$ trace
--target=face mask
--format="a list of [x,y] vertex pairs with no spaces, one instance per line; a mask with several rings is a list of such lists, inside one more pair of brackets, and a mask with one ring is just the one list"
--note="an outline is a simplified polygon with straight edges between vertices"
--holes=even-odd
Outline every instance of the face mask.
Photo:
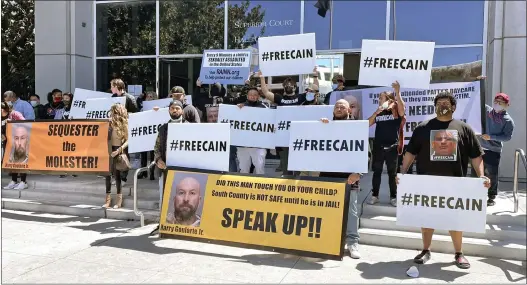
[[315,94],[311,92],[310,92],[306,94],[306,100],[309,101],[313,101],[315,98]]
[[12,107],[13,105],[14,104],[10,101],[6,103],[9,105],[7,106]]
[[387,109],[389,106],[389,102],[387,101],[383,103],[382,106],[383,109]]
[[62,101],[62,98],[58,97],[55,97],[54,100],[55,103],[58,103]]
[[30,101],[30,103],[33,107],[37,106],[37,101]]
[[447,115],[452,112],[452,110],[450,106],[446,106],[442,105],[437,108],[436,109],[436,113],[438,116],[442,116]]
[[339,84],[332,84],[332,88],[333,90],[337,89],[338,85]]
[[70,101],[63,101],[64,104],[68,106],[70,103]]
[[493,108],[496,112],[500,112],[506,110],[506,108],[498,104],[493,104]]

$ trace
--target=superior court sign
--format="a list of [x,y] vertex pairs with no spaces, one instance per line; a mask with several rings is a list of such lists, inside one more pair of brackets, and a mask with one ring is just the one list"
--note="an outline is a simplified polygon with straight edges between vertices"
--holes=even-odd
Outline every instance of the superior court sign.
[[160,218],[160,231],[161,237],[187,238],[250,247],[270,249],[280,252],[316,257],[341,260],[343,255],[343,229],[346,225],[345,212],[347,208],[345,189],[345,184],[320,180],[323,178],[302,178],[307,180],[278,178],[254,177],[246,175],[230,175],[204,171],[193,171],[168,169]]
[[6,131],[7,143],[1,169],[23,173],[29,172],[36,173],[42,172],[85,173],[109,174],[110,170],[108,142],[109,121],[84,120],[57,120],[40,122],[24,121],[8,122]]

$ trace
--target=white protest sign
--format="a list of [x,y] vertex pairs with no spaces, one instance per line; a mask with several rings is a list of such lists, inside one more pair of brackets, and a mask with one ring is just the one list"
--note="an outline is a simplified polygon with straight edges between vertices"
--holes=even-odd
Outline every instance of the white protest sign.
[[134,153],[154,150],[155,143],[158,135],[159,126],[160,127],[171,119],[167,108],[164,108],[157,111],[152,110],[129,114],[128,127],[128,153]]
[[218,122],[225,123],[230,123],[231,131],[231,144],[236,146],[260,148],[272,149],[275,148],[274,138],[275,132],[275,110],[267,108],[246,107],[240,108],[234,105],[219,104],[219,109]]
[[397,225],[406,226],[430,228],[441,230],[449,230],[479,233],[484,233],[486,226],[486,203],[488,191],[484,186],[484,181],[480,178],[451,177],[441,176],[398,174],[399,180],[397,195]]
[[185,100],[186,104],[191,105],[192,105],[192,95],[185,95]]
[[70,118],[75,119],[84,119],[86,116],[86,99],[107,98],[111,98],[112,94],[108,93],[100,92],[89,90],[84,89],[76,88],[74,93],[72,105],[70,112]]
[[[481,104],[480,81],[473,82],[459,82],[430,84],[430,89],[426,90],[422,89],[415,89],[401,88],[401,94],[406,106],[406,123],[403,129],[404,133],[404,137],[411,137],[413,131],[420,122],[436,117],[435,111],[434,100],[435,96],[444,91],[448,91],[456,98],[457,102],[456,109],[453,115],[455,119],[461,120],[470,125],[476,134],[481,134],[482,130],[481,121]],[[378,101],[379,93],[386,91],[393,91],[393,88],[381,87],[379,88],[370,88],[358,90],[353,90],[354,94],[361,93],[363,118],[367,118],[371,116],[379,106]],[[374,137],[376,124],[370,128],[370,137]]]
[[360,71],[359,74],[359,85],[386,86],[390,86],[394,81],[398,81],[402,87],[409,88],[418,88],[427,89],[430,83],[431,74],[435,43],[430,42],[397,41],[385,40],[362,40]]
[[290,135],[288,171],[314,171],[329,172],[352,173],[368,173],[368,134],[369,122],[366,120],[346,120],[344,121],[331,121],[328,123],[323,123],[319,121],[301,122],[291,122]]
[[196,124],[184,123],[179,124],[175,123],[168,123],[167,147],[166,154],[167,160],[166,165],[171,166],[220,171],[229,171],[230,139],[231,132],[229,124],[216,123],[214,124],[200,123]]
[[122,96],[120,97],[105,98],[93,99],[87,99],[86,104],[85,111],[86,111],[84,119],[109,119],[109,112],[113,104],[121,104],[124,106],[126,101],[126,97]]
[[274,76],[300,74],[311,74],[316,64],[316,45],[314,33],[268,37],[262,37],[258,38],[259,61],[259,67],[264,76]]
[[143,106],[143,111],[147,111],[151,110],[155,107],[164,108],[168,107],[169,105],[173,100],[172,98],[163,98],[165,99],[152,100],[148,101],[144,101],[142,102]]
[[333,110],[334,106],[328,105],[319,105],[315,106],[278,106],[276,110],[276,122],[275,145],[281,147],[289,147],[289,135],[291,122],[296,121],[316,121],[322,118],[327,118],[331,119],[333,116]]

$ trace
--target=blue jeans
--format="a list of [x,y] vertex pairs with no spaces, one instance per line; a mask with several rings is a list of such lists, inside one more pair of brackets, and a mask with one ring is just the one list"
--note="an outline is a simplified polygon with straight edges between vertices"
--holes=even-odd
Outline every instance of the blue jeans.
[[[489,199],[495,199],[498,194],[499,178],[499,165],[501,157],[501,153],[485,150],[485,154],[483,156],[484,168],[485,174],[490,180],[491,185],[488,191],[488,195]],[[471,174],[472,177],[478,177],[474,169],[473,168]]]
[[359,236],[358,229],[359,220],[358,213],[358,206],[357,202],[358,196],[360,189],[358,186],[346,184],[346,192],[349,193],[349,200],[348,217],[346,229],[346,244],[351,245],[358,243],[360,238]]

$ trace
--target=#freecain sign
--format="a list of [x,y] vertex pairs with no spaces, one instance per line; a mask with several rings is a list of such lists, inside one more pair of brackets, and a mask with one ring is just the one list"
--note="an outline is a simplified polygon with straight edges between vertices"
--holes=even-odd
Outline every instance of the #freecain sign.
[[347,218],[344,214],[347,207],[344,182],[335,182],[318,178],[308,178],[296,179],[257,177],[246,175],[222,174],[218,172],[195,170],[181,170],[172,168],[167,171],[167,175],[160,219],[160,231],[161,237],[187,238],[246,247],[266,249],[305,256],[341,260],[343,255],[343,231]]

